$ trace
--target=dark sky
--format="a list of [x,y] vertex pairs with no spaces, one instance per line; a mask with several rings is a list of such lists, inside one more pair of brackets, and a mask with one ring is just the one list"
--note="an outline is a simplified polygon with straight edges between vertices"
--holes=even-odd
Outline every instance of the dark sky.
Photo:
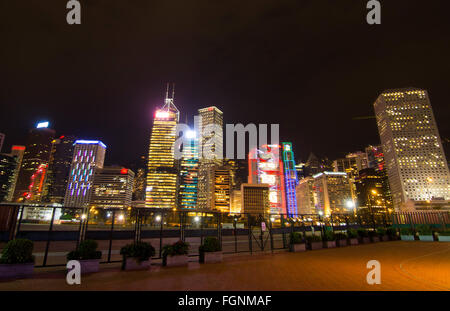
[[354,120],[353,117],[373,115],[373,101],[385,89],[413,86],[428,89],[442,138],[450,138],[449,80],[450,66],[450,21],[447,1],[416,1],[408,0],[382,1],[382,25],[366,25],[366,0],[247,1],[171,1],[114,1],[82,0],[82,25],[67,25],[65,0],[38,0],[14,1],[0,0],[0,46],[0,132],[6,133],[7,148],[12,144],[23,144],[28,130],[40,119],[48,119],[60,135],[75,134],[82,138],[101,139],[108,147],[106,163],[126,164],[147,153],[153,110],[162,103],[166,81],[176,82],[176,105],[181,111],[182,122],[188,114],[190,123],[197,108],[214,105],[223,110],[226,123],[280,123],[282,140],[293,141],[297,158],[304,160],[310,152],[334,158],[379,142],[375,119]]

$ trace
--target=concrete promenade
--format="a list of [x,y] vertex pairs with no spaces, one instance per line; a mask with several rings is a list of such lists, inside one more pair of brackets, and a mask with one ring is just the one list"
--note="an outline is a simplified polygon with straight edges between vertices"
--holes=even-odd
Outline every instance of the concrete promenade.
[[[101,272],[82,277],[82,284],[70,286],[65,283],[65,273],[62,267],[36,269],[34,278],[0,282],[0,290],[146,290],[288,290],[313,291],[330,290],[446,290],[450,290],[450,243],[440,242],[415,242],[395,241],[331,249],[325,249],[300,253],[281,252],[272,254],[238,255],[226,256],[223,263],[203,265],[196,263],[197,257],[192,257],[189,267],[163,268],[155,264],[150,271],[121,272],[118,264],[101,265]],[[366,267],[367,262],[374,259],[381,263],[381,285],[367,285],[366,276],[369,271]]]

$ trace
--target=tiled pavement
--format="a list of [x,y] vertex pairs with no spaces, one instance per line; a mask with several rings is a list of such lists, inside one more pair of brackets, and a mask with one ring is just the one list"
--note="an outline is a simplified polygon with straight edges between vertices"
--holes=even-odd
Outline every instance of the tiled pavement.
[[[70,286],[66,284],[64,271],[48,271],[56,269],[38,269],[33,278],[29,279],[0,282],[0,290],[206,290],[410,290],[450,290],[450,243],[428,242],[413,242],[395,241],[332,249],[326,249],[301,253],[289,253],[285,252],[273,254],[236,256],[226,256],[224,263],[203,265],[191,261],[188,267],[170,268],[152,267],[151,271],[122,272],[117,264],[101,265],[101,272],[82,277],[82,284]],[[366,275],[369,271],[366,267],[367,261],[374,259],[381,263],[381,285],[367,285]]]

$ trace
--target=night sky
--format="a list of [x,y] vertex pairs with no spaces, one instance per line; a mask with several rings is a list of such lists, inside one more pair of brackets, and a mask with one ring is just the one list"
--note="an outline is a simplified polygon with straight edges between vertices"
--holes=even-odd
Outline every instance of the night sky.
[[305,160],[310,151],[332,159],[380,142],[375,120],[353,118],[374,115],[373,102],[382,90],[412,86],[428,89],[442,139],[450,138],[449,78],[450,70],[450,24],[448,1],[416,1],[408,0],[382,1],[382,25],[367,25],[366,20],[366,0],[252,1],[171,1],[114,1],[82,0],[82,25],[67,25],[66,20],[66,0],[0,1],[0,104],[0,131],[6,134],[6,152],[11,144],[25,144],[26,132],[40,120],[48,120],[59,135],[74,134],[81,138],[102,140],[107,146],[106,164],[128,164],[147,152],[153,112],[163,101],[166,81],[176,82],[175,103],[181,112],[181,121],[191,123],[198,108],[214,105],[223,110],[225,123],[280,123],[281,140],[293,142],[297,158]]

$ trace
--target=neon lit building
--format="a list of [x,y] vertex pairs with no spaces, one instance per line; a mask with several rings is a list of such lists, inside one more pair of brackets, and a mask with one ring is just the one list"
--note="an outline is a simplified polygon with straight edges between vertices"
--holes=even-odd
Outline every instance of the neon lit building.
[[173,91],[172,98],[168,98],[168,87],[164,105],[155,111],[154,121],[150,140],[148,162],[148,167],[146,188],[145,207],[150,208],[176,208],[177,202],[177,181],[178,177],[177,166],[175,160],[174,151],[176,136],[176,128],[179,121],[179,111],[174,104]]
[[287,212],[288,216],[292,216],[298,214],[296,194],[296,188],[298,181],[297,176],[297,172],[295,164],[294,154],[292,148],[292,143],[286,142],[282,142],[282,155],[283,161],[284,175],[286,203]]
[[284,175],[283,170],[283,163],[280,156],[280,145],[265,145],[260,149],[254,149],[249,152],[249,184],[269,184],[269,191],[270,213],[273,214],[287,214],[286,204],[284,195],[285,191]]
[[95,174],[95,170],[103,168],[106,149],[106,146],[101,141],[91,140],[76,140],[74,144],[74,151],[70,171],[69,179],[66,190],[64,201],[64,205],[67,207],[88,207],[91,198],[92,186]]
[[213,195],[214,209],[218,210],[222,212],[230,212],[231,204],[231,196],[232,182],[231,169],[228,165],[214,168],[214,190]]
[[396,210],[407,208],[407,203],[411,203],[432,200],[450,200],[450,175],[445,155],[427,91],[415,88],[407,88],[385,91],[378,97],[374,104],[378,128],[383,150],[393,203]]
[[198,139],[195,131],[191,131],[186,134],[186,138],[187,138],[183,144],[182,157],[180,165],[180,175],[179,198],[179,208],[197,208],[198,188],[198,171],[199,167],[198,144]]
[[14,196],[14,201],[23,202],[40,202],[43,187],[39,187],[41,179],[45,181],[45,176],[51,153],[52,143],[55,133],[55,131],[49,128],[48,122],[40,122],[36,128],[30,130],[27,140],[26,147],[24,152],[21,166],[17,180]]

